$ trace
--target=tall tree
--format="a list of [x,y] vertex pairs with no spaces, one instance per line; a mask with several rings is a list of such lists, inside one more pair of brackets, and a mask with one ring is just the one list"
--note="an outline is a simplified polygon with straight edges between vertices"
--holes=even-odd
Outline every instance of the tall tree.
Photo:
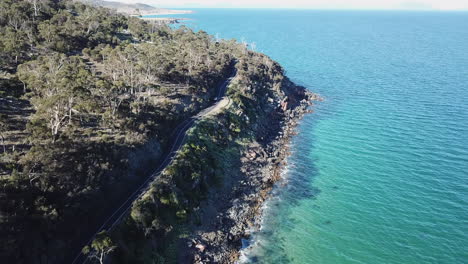
[[87,246],[83,249],[83,253],[85,253],[89,258],[96,259],[98,260],[100,264],[104,264],[105,258],[106,256],[116,249],[116,247],[111,239],[108,235],[106,231],[101,231],[103,232],[98,233],[96,237],[93,241],[91,245],[91,247]]
[[0,116],[0,138],[4,153],[6,152],[5,139],[5,133],[8,129],[8,125],[5,119],[1,114]]
[[85,67],[84,63],[77,57],[68,57],[62,54],[56,53],[49,56],[42,56],[37,60],[18,66],[18,76],[33,92],[34,96],[31,101],[36,109],[36,118],[46,120],[48,126],[53,140],[56,140],[62,128],[71,124],[73,115],[77,107],[86,100],[90,93],[89,89],[91,84],[91,74]]
[[31,3],[32,7],[34,11],[34,17],[37,17],[43,6],[46,1],[44,0],[27,0],[27,2]]

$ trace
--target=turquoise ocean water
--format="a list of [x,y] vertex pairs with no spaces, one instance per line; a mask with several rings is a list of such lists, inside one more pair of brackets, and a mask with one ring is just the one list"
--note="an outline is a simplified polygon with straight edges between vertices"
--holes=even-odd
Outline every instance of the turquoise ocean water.
[[223,38],[234,38],[256,43],[256,49],[267,54],[282,64],[292,80],[322,95],[326,100],[316,105],[314,114],[307,116],[299,127],[299,135],[294,138],[284,185],[277,187],[274,196],[267,204],[263,226],[260,232],[255,233],[250,247],[243,252],[245,261],[259,263],[322,263],[329,264],[352,263],[451,263],[468,263],[468,12],[312,11],[290,10],[232,10],[200,9],[194,14],[182,16],[192,18],[187,24],[196,29],[202,29]]

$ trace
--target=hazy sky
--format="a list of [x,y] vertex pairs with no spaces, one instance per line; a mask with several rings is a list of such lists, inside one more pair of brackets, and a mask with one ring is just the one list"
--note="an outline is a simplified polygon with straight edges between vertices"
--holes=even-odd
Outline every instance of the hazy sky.
[[468,10],[468,0],[113,0],[115,1],[131,3],[139,2],[149,4],[160,7],[181,7],[185,8],[204,7],[230,7],[271,8],[301,8],[324,9],[409,9],[426,10],[430,9],[435,10]]

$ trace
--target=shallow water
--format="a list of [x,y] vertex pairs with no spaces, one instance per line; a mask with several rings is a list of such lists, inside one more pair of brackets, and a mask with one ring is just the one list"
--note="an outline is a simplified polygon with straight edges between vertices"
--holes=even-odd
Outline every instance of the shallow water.
[[294,138],[288,170],[285,174],[287,185],[277,189],[267,207],[262,230],[254,235],[253,246],[244,252],[248,262],[271,263],[468,263],[468,12],[303,11],[297,10],[217,10],[201,9],[195,14],[182,16],[194,19],[187,25],[226,38],[234,38],[256,43],[257,50],[264,52],[282,64],[293,81],[321,94],[326,100],[316,105],[316,113],[306,117],[299,128],[299,135]]

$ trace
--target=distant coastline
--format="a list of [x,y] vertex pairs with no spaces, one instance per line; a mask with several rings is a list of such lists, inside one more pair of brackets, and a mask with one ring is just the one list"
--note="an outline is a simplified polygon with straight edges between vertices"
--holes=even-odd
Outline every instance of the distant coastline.
[[139,16],[140,19],[148,21],[158,22],[172,24],[177,24],[181,22],[179,21],[184,21],[191,20],[188,18],[179,18],[161,17],[153,17]]
[[141,16],[151,16],[168,15],[176,15],[187,14],[191,14],[195,12],[191,10],[177,10],[165,9],[161,9],[161,11],[157,12],[151,12],[153,11],[145,12],[141,12]]
[[139,3],[133,3],[135,4],[128,3],[124,3],[115,1],[97,0],[77,0],[84,3],[96,6],[112,9],[119,13],[135,17],[157,15],[170,15],[189,14],[194,12],[190,10],[177,10],[155,7],[155,6]]
[[180,21],[184,21],[191,20],[190,18],[184,18],[166,17],[162,17],[160,16],[171,15],[177,15],[190,14],[194,13],[194,11],[188,10],[171,10],[167,9],[166,11],[158,13],[154,13],[141,15],[132,15],[134,16],[147,21],[155,21],[164,23],[175,24],[180,23]]

